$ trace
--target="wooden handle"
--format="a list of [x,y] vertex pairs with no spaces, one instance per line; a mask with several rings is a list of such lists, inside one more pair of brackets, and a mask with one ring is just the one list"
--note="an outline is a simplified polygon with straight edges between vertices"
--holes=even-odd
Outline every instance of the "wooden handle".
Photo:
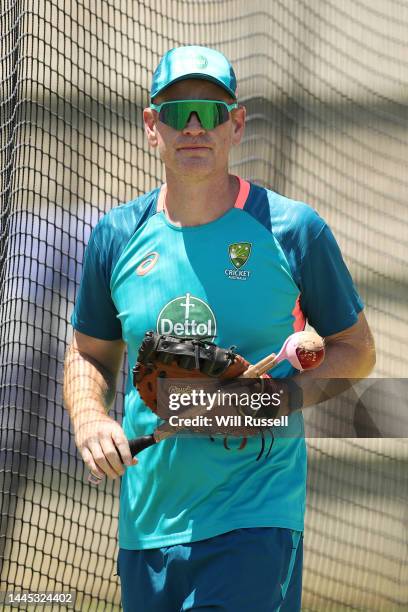
[[249,367],[241,376],[245,378],[257,378],[259,377],[274,366],[276,362],[276,358],[277,358],[276,354],[272,353],[255,364]]

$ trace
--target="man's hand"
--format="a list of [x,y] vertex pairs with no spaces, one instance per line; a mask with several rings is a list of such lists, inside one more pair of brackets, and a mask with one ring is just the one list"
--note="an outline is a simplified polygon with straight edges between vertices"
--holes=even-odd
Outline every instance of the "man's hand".
[[[325,359],[321,366],[317,369],[295,375],[293,379],[295,383],[301,387],[303,394],[303,408],[316,405],[338,395],[352,386],[356,382],[368,376],[375,365],[375,346],[373,337],[363,312],[359,312],[357,323],[342,331],[325,337],[326,353]],[[321,379],[328,382],[322,386]]]
[[122,476],[124,472],[124,466],[131,466],[136,464],[137,460],[131,457],[128,441],[121,426],[108,415],[97,412],[91,412],[88,414],[82,414],[80,423],[74,423],[75,436],[76,444],[86,465],[93,474],[101,478],[105,476],[112,479]]

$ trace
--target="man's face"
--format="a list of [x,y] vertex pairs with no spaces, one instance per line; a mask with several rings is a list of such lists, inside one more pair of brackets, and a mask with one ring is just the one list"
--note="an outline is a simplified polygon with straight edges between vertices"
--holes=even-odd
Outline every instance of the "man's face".
[[[177,130],[160,121],[158,112],[149,108],[144,110],[145,131],[150,145],[158,148],[160,156],[166,168],[166,173],[170,172],[176,176],[181,176],[195,178],[204,178],[227,170],[229,153],[232,146],[240,142],[244,130],[245,118],[245,108],[241,107],[232,111],[228,121],[211,130],[205,130],[202,126],[197,115],[193,112],[183,130]],[[224,89],[215,84],[208,81],[197,79],[188,79],[174,84],[154,99],[155,105],[168,101],[194,99],[219,100],[229,103],[235,102]]]

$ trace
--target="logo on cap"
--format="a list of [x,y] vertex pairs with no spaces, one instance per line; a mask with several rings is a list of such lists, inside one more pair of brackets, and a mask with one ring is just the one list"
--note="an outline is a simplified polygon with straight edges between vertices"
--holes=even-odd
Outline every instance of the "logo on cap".
[[197,68],[202,69],[206,68],[208,65],[208,61],[206,57],[202,55],[197,55],[196,58],[196,62]]

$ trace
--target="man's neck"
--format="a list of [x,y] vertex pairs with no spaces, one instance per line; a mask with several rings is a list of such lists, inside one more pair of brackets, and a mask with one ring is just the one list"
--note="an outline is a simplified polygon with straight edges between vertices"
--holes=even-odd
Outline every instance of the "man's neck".
[[161,193],[161,204],[170,222],[178,226],[193,226],[208,223],[218,218],[234,206],[239,192],[239,180],[234,176],[226,173],[220,177],[193,181],[184,181],[178,177],[167,176],[167,182]]

